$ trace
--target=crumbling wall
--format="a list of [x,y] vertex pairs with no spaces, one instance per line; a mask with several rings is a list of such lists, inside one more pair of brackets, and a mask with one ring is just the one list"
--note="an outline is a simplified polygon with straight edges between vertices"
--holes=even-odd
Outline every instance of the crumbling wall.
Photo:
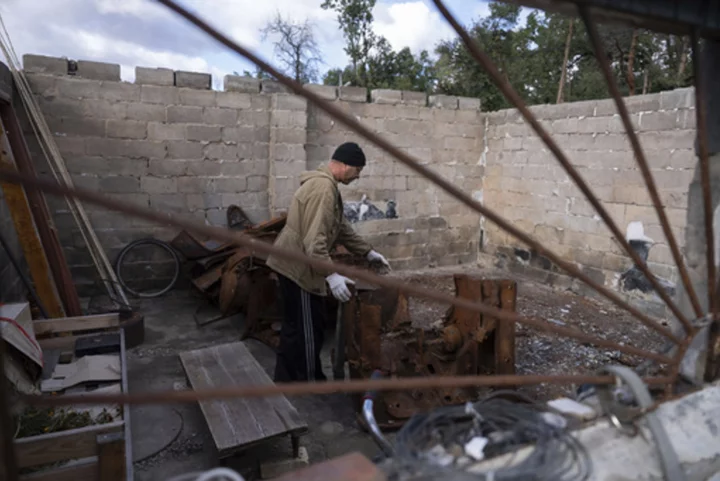
[[[215,225],[226,225],[226,208],[233,203],[241,206],[256,223],[285,210],[298,184],[297,175],[328,160],[333,149],[343,140],[354,140],[365,148],[370,162],[360,182],[342,190],[348,200],[358,200],[363,193],[384,211],[386,198],[396,200],[398,218],[358,222],[355,227],[389,257],[397,268],[455,264],[477,260],[480,219],[357,135],[341,128],[300,97],[287,92],[279,83],[226,75],[223,91],[212,91],[210,74],[137,67],[135,83],[121,82],[119,65],[26,55],[23,67],[75,184],[132,203],[193,218]],[[484,168],[480,163],[483,144],[483,124],[478,100],[443,96],[429,97],[417,92],[349,90],[308,85],[339,103],[343,108],[457,184],[481,197]],[[168,240],[178,232],[89,205],[90,220],[111,260],[133,239],[150,236]],[[96,282],[96,273],[83,241],[63,200],[49,199],[79,290]],[[49,172],[26,119],[25,129],[39,172]]]
[[[631,267],[631,261],[591,206],[544,144],[513,109],[487,114],[487,160],[485,184],[485,200],[488,206],[568,260],[576,263],[595,280],[613,286],[621,273]],[[645,235],[654,240],[649,257],[649,266],[656,275],[676,281],[676,268],[656,214],[613,101],[607,100],[536,106],[531,108],[593,190],[624,233],[629,223],[636,221],[642,222]],[[684,246],[688,187],[691,181],[696,160],[693,148],[695,136],[694,94],[692,88],[625,98],[678,244]],[[553,268],[548,261],[527,251],[525,246],[488,222],[486,251],[510,261],[509,265],[550,280]]]
[[[2,189],[0,189],[0,232],[8,244],[10,254],[0,245],[0,302],[16,302],[25,300],[26,290],[16,269],[10,261],[9,254],[20,262],[21,267],[25,268],[26,264],[9,207],[5,201]],[[6,64],[0,63],[0,98],[4,101],[12,101],[12,76]]]

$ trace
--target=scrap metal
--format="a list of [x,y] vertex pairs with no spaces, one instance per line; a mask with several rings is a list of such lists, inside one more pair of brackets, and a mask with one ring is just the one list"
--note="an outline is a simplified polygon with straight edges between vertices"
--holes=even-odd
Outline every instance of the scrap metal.
[[[486,375],[515,373],[515,329],[513,323],[498,323],[496,318],[451,305],[440,324],[415,328],[409,309],[408,298],[396,289],[380,289],[373,286],[359,286],[354,297],[343,306],[346,354],[351,379],[368,379],[378,370],[391,377]],[[375,415],[383,428],[397,427],[416,412],[477,399],[481,392],[476,387],[454,388],[436,388],[387,393],[378,400]],[[457,296],[511,312],[515,311],[517,288],[516,281],[478,278],[464,274],[457,274],[453,277]]]

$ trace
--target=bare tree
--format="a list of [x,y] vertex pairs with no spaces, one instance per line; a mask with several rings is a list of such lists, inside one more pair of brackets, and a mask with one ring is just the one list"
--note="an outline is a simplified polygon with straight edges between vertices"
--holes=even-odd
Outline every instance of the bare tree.
[[267,23],[261,31],[263,41],[271,36],[275,38],[274,45],[274,52],[285,74],[292,77],[297,81],[303,83],[312,83],[318,78],[318,64],[322,63],[320,51],[314,36],[314,27],[307,19],[301,23],[297,23],[290,19],[284,19],[278,12],[273,20]]

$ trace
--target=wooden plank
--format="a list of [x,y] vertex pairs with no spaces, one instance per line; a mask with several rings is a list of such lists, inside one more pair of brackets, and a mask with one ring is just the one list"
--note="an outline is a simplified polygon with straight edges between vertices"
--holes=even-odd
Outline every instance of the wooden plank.
[[[64,251],[61,246],[57,230],[52,223],[52,217],[42,191],[30,189],[25,192],[45,254],[51,267],[51,271],[59,296],[63,303],[66,311],[66,315],[73,316],[79,316],[83,313],[76,288],[71,275]],[[18,171],[24,174],[35,177],[37,174],[21,127],[14,109],[10,104],[0,103],[0,116],[7,132],[7,137]]]
[[76,459],[96,456],[98,452],[96,439],[97,435],[115,432],[122,432],[125,423],[121,421],[105,424],[85,427],[63,432],[59,432],[25,438],[16,439],[14,443],[19,468],[29,467],[71,459]]
[[119,313],[108,313],[104,314],[92,315],[86,316],[70,317],[48,320],[37,320],[33,322],[33,328],[37,336],[45,336],[57,333],[110,328],[120,326]]
[[[51,270],[38,234],[23,187],[19,184],[0,182],[14,225],[38,295],[48,312],[48,315],[54,318],[61,317],[65,315],[56,286],[51,276]],[[0,167],[16,172],[15,165],[5,131],[0,121]]]
[[[508,322],[500,322],[497,326],[495,341],[495,362],[496,374],[501,375],[512,375],[516,373],[515,362],[515,324]],[[512,312],[516,311],[517,285],[515,281],[506,280],[501,282],[500,287],[500,299],[501,309]]]
[[[122,407],[122,414],[124,422],[125,449],[126,477],[126,481],[134,481],[134,460],[132,448],[131,420],[130,411],[130,405],[124,404]],[[128,393],[127,357],[125,336],[125,332],[122,328],[120,331],[121,354],[122,390],[124,393]]]
[[69,466],[65,466],[54,468],[20,476],[20,481],[97,481],[101,480],[98,475],[98,463],[96,459],[90,459],[77,464],[73,464]]
[[99,476],[102,481],[124,481],[126,468],[125,463],[125,438],[123,432],[105,434],[97,436],[97,442],[99,451],[98,456],[99,472]]
[[[219,458],[226,457],[240,450],[264,440],[287,434],[300,434],[307,431],[307,423],[301,419],[295,407],[283,396],[263,398],[217,400],[200,402],[200,407],[208,425],[218,451]],[[179,357],[192,388],[197,390],[240,385],[246,386],[272,384],[272,381],[242,342],[235,342],[182,353]]]

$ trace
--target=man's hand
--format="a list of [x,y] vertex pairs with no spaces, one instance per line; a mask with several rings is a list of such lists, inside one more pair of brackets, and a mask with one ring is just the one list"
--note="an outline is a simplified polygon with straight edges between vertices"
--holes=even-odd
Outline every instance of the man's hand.
[[339,302],[347,302],[351,297],[351,293],[346,284],[355,284],[354,281],[337,273],[334,273],[329,276],[326,279],[333,295]]
[[390,270],[391,268],[388,262],[385,257],[381,254],[374,250],[371,250],[367,255],[366,257],[369,262],[379,261],[381,263],[386,267]]

